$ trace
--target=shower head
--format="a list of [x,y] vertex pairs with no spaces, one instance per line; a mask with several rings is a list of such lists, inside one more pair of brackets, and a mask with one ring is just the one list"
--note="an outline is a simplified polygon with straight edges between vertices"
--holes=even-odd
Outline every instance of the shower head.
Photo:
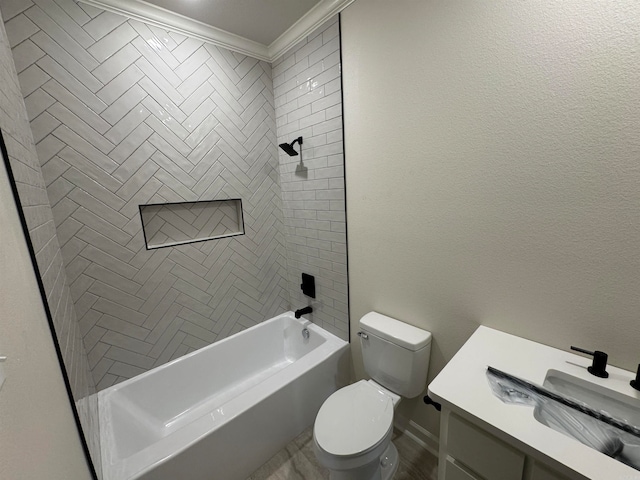
[[297,141],[301,146],[303,143],[303,137],[301,136],[290,143],[292,144],[284,143],[280,144],[279,147],[283,149],[289,156],[296,156],[300,155],[298,153],[293,147]]

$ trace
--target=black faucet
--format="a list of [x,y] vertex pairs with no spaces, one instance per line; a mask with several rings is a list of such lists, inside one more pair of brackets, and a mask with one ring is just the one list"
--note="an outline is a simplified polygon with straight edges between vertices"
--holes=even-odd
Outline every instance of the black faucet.
[[578,347],[570,346],[571,350],[577,351],[585,354],[593,356],[593,361],[592,366],[588,367],[588,370],[591,374],[601,378],[608,378],[609,374],[606,371],[608,356],[607,354],[601,351],[589,351]]
[[630,381],[630,385],[635,389],[640,391],[640,364],[639,364],[635,379]]
[[294,313],[296,319],[300,319],[302,315],[308,314],[312,313],[313,310],[311,306],[308,306],[301,309],[295,311],[295,315]]

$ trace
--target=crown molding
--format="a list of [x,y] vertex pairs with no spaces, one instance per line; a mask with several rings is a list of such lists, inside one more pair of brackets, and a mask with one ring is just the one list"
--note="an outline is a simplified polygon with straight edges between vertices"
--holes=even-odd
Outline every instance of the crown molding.
[[272,43],[268,46],[268,55],[272,63],[274,61],[284,54],[301,40],[306,37],[325,22],[355,1],[356,0],[322,0]]
[[171,31],[194,38],[261,60],[271,62],[268,52],[268,48],[262,44],[217,28],[154,5],[138,0],[79,0],[83,3],[137,20]]
[[356,0],[322,0],[272,43],[268,46],[170,11],[140,0],[78,0],[83,3],[153,25],[163,29],[198,39],[245,55],[272,63],[300,41],[333,16]]

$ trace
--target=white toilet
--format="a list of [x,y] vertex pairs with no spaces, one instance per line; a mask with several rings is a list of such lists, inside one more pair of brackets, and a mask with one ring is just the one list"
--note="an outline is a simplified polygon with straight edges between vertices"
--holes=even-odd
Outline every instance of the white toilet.
[[402,397],[412,398],[421,394],[425,388],[431,347],[431,333],[375,312],[369,312],[360,321],[360,339],[365,370],[373,380],[362,380],[339,390],[330,396],[321,407],[314,423],[314,448],[319,462],[330,470],[330,480],[390,480],[398,467],[398,453],[392,441],[394,409]]

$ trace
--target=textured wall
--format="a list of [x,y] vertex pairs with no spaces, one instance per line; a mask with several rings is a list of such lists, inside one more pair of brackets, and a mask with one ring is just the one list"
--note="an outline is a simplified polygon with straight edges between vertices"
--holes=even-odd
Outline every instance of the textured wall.
[[[30,478],[45,478],[53,480],[89,480],[90,475],[58,363],[49,328],[3,161],[0,168],[0,354],[8,357],[2,368],[6,376],[0,396],[0,479]],[[46,274],[47,292],[52,303],[60,337],[60,345],[65,355],[75,395],[86,395],[92,386],[81,339],[71,320],[75,322],[53,223],[22,96],[1,16],[0,19],[0,124],[19,189],[25,203],[24,211],[34,238],[34,246],[38,254],[38,266],[44,273],[50,270],[57,275]],[[2,14],[10,13],[2,5]]]
[[315,308],[310,317],[315,322],[343,339],[348,339],[348,321],[344,163],[342,135],[342,113],[339,24],[337,15],[275,62],[273,68],[278,143],[289,143],[303,135],[303,163],[307,170],[303,172],[299,171],[300,156],[291,157],[279,149],[281,182],[287,245],[289,292],[293,309],[305,306],[310,300],[300,292],[301,272],[313,274],[316,278],[317,298],[309,303]]
[[[640,48],[640,3],[630,0],[585,3],[578,0],[521,2],[356,1],[342,13],[345,125],[352,331],[365,311],[376,310],[433,331],[431,378],[440,370],[480,323],[564,349],[572,344],[607,351],[613,364],[636,370],[638,358],[640,295],[640,168]],[[413,417],[437,432],[437,416],[420,404]],[[354,344],[356,367],[362,375],[359,348]]]
[[[288,309],[283,227],[275,141],[275,124],[271,70],[269,64],[68,0],[7,2],[21,11],[6,23],[55,221],[78,318],[97,388],[101,389],[220,339]],[[149,251],[145,250],[137,204],[242,197],[246,236]]]

